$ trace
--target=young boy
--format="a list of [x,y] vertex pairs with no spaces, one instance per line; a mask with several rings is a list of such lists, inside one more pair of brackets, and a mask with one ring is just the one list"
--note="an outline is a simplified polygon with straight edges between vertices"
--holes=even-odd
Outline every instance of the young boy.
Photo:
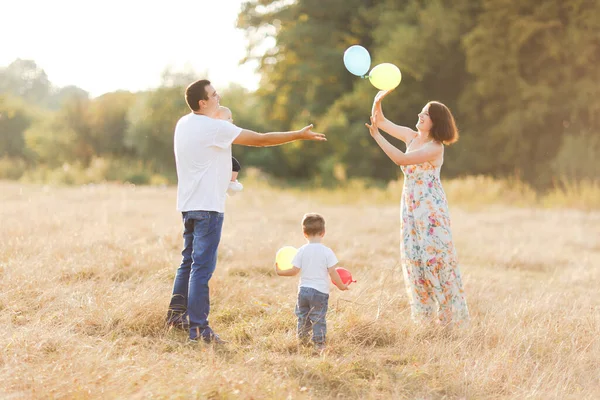
[[299,249],[292,262],[293,268],[282,271],[275,263],[276,273],[281,276],[296,276],[300,271],[300,278],[298,296],[295,312],[298,318],[297,333],[299,339],[307,343],[312,326],[312,340],[317,350],[321,351],[325,349],[326,326],[326,313],[328,308],[329,290],[329,277],[340,290],[348,290],[348,286],[344,284],[335,268],[338,261],[333,251],[321,243],[325,233],[325,220],[320,214],[310,213],[303,216],[302,227],[307,243]]
[[[241,169],[241,165],[235,157],[232,157],[232,176],[227,192],[231,196],[235,195],[238,192],[243,190],[243,186],[237,179],[238,174]],[[232,113],[230,109],[220,105],[216,115],[217,119],[225,120],[231,123],[233,123]]]

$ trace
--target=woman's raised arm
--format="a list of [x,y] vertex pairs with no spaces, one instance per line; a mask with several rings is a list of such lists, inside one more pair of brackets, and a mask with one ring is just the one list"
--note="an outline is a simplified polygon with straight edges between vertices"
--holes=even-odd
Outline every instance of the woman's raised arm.
[[372,109],[372,115],[374,118],[374,123],[381,129],[392,136],[408,144],[413,138],[417,136],[417,132],[407,127],[401,126],[394,123],[385,118],[382,108],[382,99],[393,90],[389,90],[387,91],[381,91],[375,96]]

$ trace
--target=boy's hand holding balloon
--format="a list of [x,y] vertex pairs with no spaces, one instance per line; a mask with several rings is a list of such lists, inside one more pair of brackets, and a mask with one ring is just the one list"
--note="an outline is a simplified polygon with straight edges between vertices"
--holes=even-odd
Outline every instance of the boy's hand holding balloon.
[[[329,273],[332,279],[332,283],[336,285],[341,291],[349,290],[349,285],[356,282],[356,280],[353,280],[350,272],[346,269],[338,266],[335,270],[335,275]],[[339,281],[337,282],[336,276],[339,277]]]

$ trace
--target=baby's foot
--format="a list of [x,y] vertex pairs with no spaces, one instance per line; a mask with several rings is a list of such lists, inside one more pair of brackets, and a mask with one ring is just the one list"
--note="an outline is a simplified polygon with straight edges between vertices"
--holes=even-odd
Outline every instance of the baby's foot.
[[227,193],[229,196],[233,196],[238,192],[242,191],[243,189],[243,185],[239,182],[236,180],[234,181],[230,181],[229,184],[228,188]]

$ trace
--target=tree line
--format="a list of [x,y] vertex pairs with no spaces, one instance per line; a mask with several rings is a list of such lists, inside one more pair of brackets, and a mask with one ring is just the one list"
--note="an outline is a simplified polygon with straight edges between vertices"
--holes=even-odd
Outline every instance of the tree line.
[[[325,184],[352,177],[390,180],[401,174],[372,142],[365,126],[376,90],[369,83],[346,72],[341,58],[345,49],[356,43],[368,48],[374,63],[392,62],[401,68],[403,83],[384,101],[385,116],[401,125],[414,126],[419,111],[428,100],[439,100],[448,105],[456,116],[462,140],[447,149],[444,175],[451,176],[478,174],[519,177],[541,188],[558,178],[599,179],[600,165],[594,158],[600,149],[600,24],[600,2],[596,0],[549,0],[542,3],[532,0],[458,0],[451,2],[436,0],[333,0],[329,1],[305,0],[287,1],[247,0],[238,18],[238,27],[245,30],[250,41],[247,58],[259,60],[260,88],[253,93],[237,85],[220,89],[223,104],[231,108],[237,125],[259,131],[297,129],[310,122],[329,136],[327,146],[304,143],[268,149],[233,148],[244,166],[255,166],[276,176],[301,180],[317,178]],[[185,85],[201,77],[194,73],[165,72],[162,85],[154,90],[135,93],[120,91],[93,98],[77,87],[55,88],[34,60],[17,60],[0,70],[0,158],[21,162],[27,168],[77,163],[85,167],[98,158],[134,161],[174,182],[172,135],[177,118],[188,111],[182,95]],[[259,50],[269,43],[273,44],[265,53]]]

